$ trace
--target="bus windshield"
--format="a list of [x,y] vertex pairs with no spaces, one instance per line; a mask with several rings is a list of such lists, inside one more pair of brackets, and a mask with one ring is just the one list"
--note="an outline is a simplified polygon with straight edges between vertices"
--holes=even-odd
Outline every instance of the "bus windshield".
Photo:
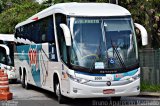
[[0,52],[1,50],[0,55],[0,63],[5,64],[6,64],[6,52],[5,48],[1,47],[0,48]]
[[11,66],[14,66],[14,54],[13,49],[14,51],[14,45],[12,41],[4,41],[0,40],[0,44],[3,44],[9,47],[10,53],[10,55],[7,55],[6,52],[5,48],[1,47],[0,48],[1,51],[0,56],[0,63]]
[[68,23],[71,33],[72,39],[71,54],[70,58],[71,62],[71,65],[78,66],[91,69],[113,69],[126,68],[138,64],[138,58],[137,45],[136,38],[133,25],[133,21],[132,21],[131,17],[106,17],[108,18],[102,17],[99,18],[95,17],[69,17],[68,19]]

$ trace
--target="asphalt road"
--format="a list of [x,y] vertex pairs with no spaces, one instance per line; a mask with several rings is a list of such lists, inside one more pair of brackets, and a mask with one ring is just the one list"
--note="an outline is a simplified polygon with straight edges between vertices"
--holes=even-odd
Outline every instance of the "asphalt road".
[[57,99],[52,92],[47,91],[36,87],[32,87],[32,89],[27,90],[21,87],[21,84],[10,84],[10,90],[13,94],[13,99],[9,101],[2,101],[0,102],[0,106],[109,106],[107,105],[114,106],[141,106],[139,105],[148,106],[160,106],[160,98],[148,97],[123,97],[121,101],[115,102],[117,101],[111,101],[110,98],[105,98],[87,99],[71,99],[65,104],[59,104],[57,101]]

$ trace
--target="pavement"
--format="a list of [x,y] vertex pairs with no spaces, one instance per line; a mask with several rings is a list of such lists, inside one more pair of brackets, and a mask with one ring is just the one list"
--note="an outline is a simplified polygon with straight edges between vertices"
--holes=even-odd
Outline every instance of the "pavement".
[[160,97],[160,92],[142,92],[138,95],[141,97]]

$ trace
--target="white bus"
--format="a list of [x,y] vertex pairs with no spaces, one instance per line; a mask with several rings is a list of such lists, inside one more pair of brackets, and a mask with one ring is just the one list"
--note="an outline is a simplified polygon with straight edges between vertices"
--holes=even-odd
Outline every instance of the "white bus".
[[17,81],[17,76],[14,66],[14,34],[0,34],[0,68],[6,70],[6,71],[8,75],[8,79],[15,82]]
[[121,96],[125,96],[138,95],[140,91],[140,71],[138,57],[137,42],[134,27],[135,25],[141,32],[143,45],[147,45],[147,33],[144,27],[138,24],[134,24],[129,11],[122,7],[114,4],[102,3],[63,3],[54,5],[34,15],[15,27],[16,31],[15,35],[17,43],[16,45],[17,57],[15,62],[16,69],[19,69],[20,76],[23,87],[28,88],[28,84],[34,85],[47,90],[55,92],[58,97],[58,102],[63,103],[64,97],[77,98],[111,97],[114,99],[120,99]]

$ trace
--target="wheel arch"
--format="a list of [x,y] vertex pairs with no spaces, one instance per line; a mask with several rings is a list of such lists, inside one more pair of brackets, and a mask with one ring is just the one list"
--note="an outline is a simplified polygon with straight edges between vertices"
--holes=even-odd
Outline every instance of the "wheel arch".
[[58,72],[54,72],[53,75],[53,90],[55,93],[55,84],[59,82],[57,81],[59,81],[61,87],[61,78],[59,73]]

